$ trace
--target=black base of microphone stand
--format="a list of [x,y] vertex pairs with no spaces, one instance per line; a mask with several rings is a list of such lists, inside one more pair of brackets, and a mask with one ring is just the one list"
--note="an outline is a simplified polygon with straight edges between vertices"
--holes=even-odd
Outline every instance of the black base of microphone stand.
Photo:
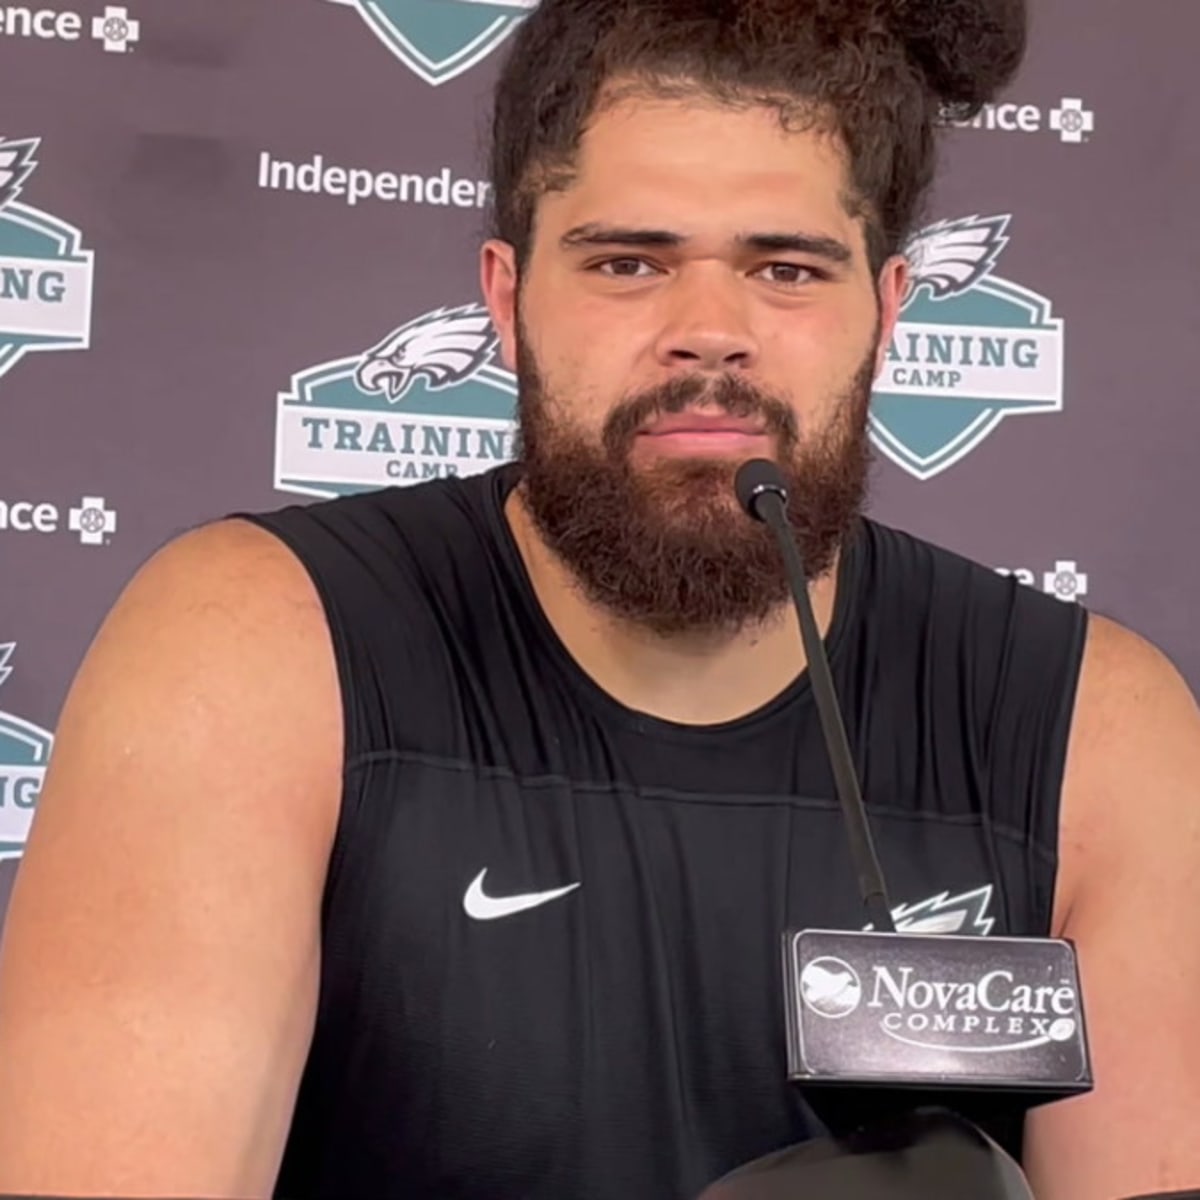
[[777,1151],[734,1170],[708,1187],[696,1200],[1034,1200],[1028,1184],[1014,1160],[972,1124],[943,1109],[918,1109],[838,1138],[825,1138]]
[[862,1128],[882,1126],[894,1122],[902,1122],[915,1110],[925,1108],[949,1110],[964,1120],[979,1127],[1009,1155],[1019,1162],[1022,1156],[1025,1114],[1033,1107],[1056,1098],[1052,1093],[1044,1096],[1013,1092],[997,1093],[963,1090],[957,1092],[920,1090],[911,1088],[853,1088],[797,1085],[805,1103],[827,1133],[835,1139],[847,1138]]

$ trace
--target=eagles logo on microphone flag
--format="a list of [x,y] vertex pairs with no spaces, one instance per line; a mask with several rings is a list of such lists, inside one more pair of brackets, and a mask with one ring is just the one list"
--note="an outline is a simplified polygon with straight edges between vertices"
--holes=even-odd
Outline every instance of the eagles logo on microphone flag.
[[[945,891],[921,901],[896,906],[891,911],[896,930],[915,933],[947,933],[986,936],[994,928],[995,920],[990,911],[994,890],[991,883],[956,894]],[[873,932],[872,924],[864,926],[864,932]]]

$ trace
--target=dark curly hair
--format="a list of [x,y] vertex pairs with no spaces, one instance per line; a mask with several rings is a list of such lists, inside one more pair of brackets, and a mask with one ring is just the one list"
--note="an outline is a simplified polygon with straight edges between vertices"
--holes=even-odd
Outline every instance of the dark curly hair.
[[848,151],[851,193],[844,198],[851,214],[864,220],[869,261],[873,272],[901,248],[916,224],[935,171],[935,137],[940,115],[969,119],[1015,74],[1025,51],[1026,0],[544,0],[518,29],[497,83],[491,129],[492,235],[514,245],[519,268],[527,265],[539,196],[568,185],[583,132],[596,112],[631,92],[670,97],[702,92],[730,105],[764,104],[775,107],[786,129],[816,128],[837,134]]

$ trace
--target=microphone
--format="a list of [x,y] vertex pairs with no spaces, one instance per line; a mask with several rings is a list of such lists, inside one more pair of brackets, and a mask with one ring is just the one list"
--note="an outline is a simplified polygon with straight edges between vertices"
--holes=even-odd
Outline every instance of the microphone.
[[875,929],[888,934],[895,930],[883,877],[871,835],[824,646],[813,611],[804,565],[787,517],[787,487],[777,466],[767,459],[752,459],[741,465],[735,477],[735,492],[745,512],[770,526],[782,556],[797,614],[815,700],[864,905]]
[[[953,1092],[958,1109],[982,1114],[993,1108],[1027,1107],[1091,1090],[1092,1077],[1075,949],[1067,939],[897,933],[826,653],[809,596],[807,572],[790,524],[787,485],[776,463],[756,458],[741,465],[734,486],[744,512],[769,526],[779,547],[794,602],[817,710],[869,930],[789,929],[783,935],[788,1080],[808,1086],[832,1088],[830,1113],[843,1111],[845,1130],[742,1167],[704,1191],[702,1200],[762,1200],[785,1195],[863,1197],[1028,1197],[1020,1172],[1008,1154],[962,1117],[926,1103]],[[864,1090],[836,1097],[837,1087]],[[863,1128],[882,1112],[887,1119]]]

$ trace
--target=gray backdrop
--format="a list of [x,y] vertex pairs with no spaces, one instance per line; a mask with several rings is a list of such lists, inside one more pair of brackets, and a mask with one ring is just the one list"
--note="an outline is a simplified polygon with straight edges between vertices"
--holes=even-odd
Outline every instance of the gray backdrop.
[[[230,511],[491,466],[511,445],[512,378],[491,360],[478,302],[476,253],[484,222],[483,141],[489,91],[506,37],[530,5],[466,0],[77,0],[78,9],[0,4],[0,860],[0,912],[8,894],[67,686],[101,618],[138,564],[178,531]],[[1192,80],[1200,7],[1189,0],[1037,0],[1032,50],[1018,83],[971,128],[947,130],[943,180],[912,252],[919,279],[873,410],[878,465],[873,514],[1131,624],[1164,647],[1200,686],[1200,643],[1191,626],[1200,570],[1191,553],[1200,300],[1200,170],[1193,150],[1200,98]],[[447,354],[445,335],[466,336],[478,354]]]

